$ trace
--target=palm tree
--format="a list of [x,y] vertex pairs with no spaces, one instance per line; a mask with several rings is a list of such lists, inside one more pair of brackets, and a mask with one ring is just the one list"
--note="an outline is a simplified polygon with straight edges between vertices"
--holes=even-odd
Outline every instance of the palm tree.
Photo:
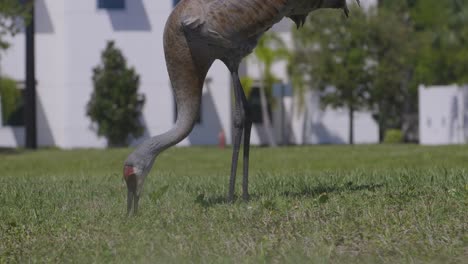
[[276,146],[277,144],[273,135],[270,116],[267,105],[268,102],[265,89],[271,90],[274,83],[278,81],[273,72],[272,69],[273,64],[281,60],[287,60],[289,57],[289,53],[282,39],[274,33],[266,33],[258,42],[258,44],[254,51],[255,58],[259,68],[260,78],[261,83],[260,88],[260,100],[263,124],[268,141],[269,146]]

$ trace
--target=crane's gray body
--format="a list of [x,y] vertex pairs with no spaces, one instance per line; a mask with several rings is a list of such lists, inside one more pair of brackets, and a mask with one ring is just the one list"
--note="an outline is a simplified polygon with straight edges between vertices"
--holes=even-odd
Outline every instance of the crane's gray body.
[[297,23],[302,23],[311,11],[325,7],[341,7],[346,8],[345,0],[187,0],[181,2],[173,12],[185,32],[189,43],[206,58],[222,60],[231,70],[238,65],[240,61],[254,49],[259,38],[265,32],[275,24],[285,17],[290,17]]
[[244,135],[244,143],[243,198],[248,200],[248,174],[251,121],[248,104],[237,73],[241,60],[255,48],[259,37],[276,23],[285,17],[289,17],[300,27],[310,12],[322,8],[341,8],[348,14],[346,0],[182,0],[175,8],[167,20],[164,35],[164,48],[167,68],[172,85],[176,101],[178,114],[176,123],[172,129],[165,133],[146,140],[132,153],[128,156],[124,166],[124,177],[127,183],[128,191],[128,214],[133,209],[136,213],[139,198],[145,178],[151,169],[158,154],[181,141],[190,133],[197,118],[200,106],[203,84],[207,73],[213,62],[218,59],[224,62],[231,72],[234,84],[235,104],[233,118],[234,131],[233,142],[233,152],[228,200],[232,202],[234,193],[234,185],[241,139]]

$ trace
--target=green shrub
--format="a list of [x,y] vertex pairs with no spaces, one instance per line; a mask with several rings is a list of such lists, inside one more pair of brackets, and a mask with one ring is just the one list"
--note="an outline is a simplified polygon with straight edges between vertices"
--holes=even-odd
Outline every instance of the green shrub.
[[126,61],[122,53],[115,45],[113,41],[109,41],[106,48],[101,55],[102,63],[93,69],[93,77],[94,91],[87,106],[87,114],[97,126],[97,135],[106,137],[108,141],[108,146],[112,147],[123,146],[127,145],[129,136],[138,137],[142,135],[144,127],[142,125],[140,119],[145,100],[143,94],[138,94],[139,82],[139,77],[133,68],[128,68]]
[[384,139],[384,143],[389,144],[395,144],[402,143],[403,141],[403,134],[401,130],[397,129],[388,129],[390,130],[386,130],[386,131]]
[[8,78],[2,78],[0,81],[0,91],[1,103],[2,109],[1,109],[3,124],[0,125],[22,125],[22,110],[23,100],[21,92],[18,88],[16,81]]

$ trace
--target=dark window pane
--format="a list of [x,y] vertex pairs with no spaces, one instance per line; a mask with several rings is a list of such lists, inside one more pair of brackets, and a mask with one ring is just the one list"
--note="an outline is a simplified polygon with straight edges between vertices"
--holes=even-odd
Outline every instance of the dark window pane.
[[15,109],[5,121],[4,119],[5,125],[10,126],[24,126],[24,100],[25,96],[24,94],[24,90],[22,90],[21,94],[21,98],[17,105]]
[[[249,94],[248,99],[252,121],[253,123],[262,124],[263,122],[262,112],[261,108],[260,89],[259,87],[252,87],[252,88]],[[271,107],[269,101],[267,107],[271,117]]]
[[125,0],[98,0],[98,8],[103,9],[125,9]]

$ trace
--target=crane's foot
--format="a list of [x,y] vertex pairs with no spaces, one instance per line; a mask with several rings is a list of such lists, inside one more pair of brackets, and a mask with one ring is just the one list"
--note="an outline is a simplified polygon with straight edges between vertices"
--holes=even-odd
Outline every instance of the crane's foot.
[[231,204],[234,203],[234,195],[229,194],[227,198],[227,203]]

